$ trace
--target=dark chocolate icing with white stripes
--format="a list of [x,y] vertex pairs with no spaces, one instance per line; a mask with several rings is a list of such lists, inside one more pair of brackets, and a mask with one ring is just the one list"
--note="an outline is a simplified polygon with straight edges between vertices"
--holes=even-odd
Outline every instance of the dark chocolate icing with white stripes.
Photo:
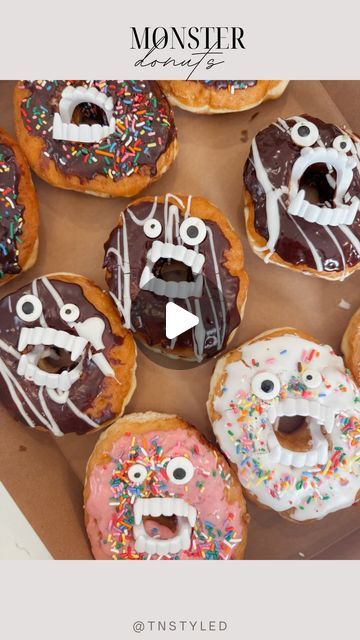
[[[359,139],[351,132],[308,115],[303,115],[284,120],[280,118],[257,134],[252,144],[252,148],[244,169],[244,180],[246,188],[251,196],[254,208],[254,225],[256,232],[268,243],[262,249],[267,260],[271,260],[271,255],[275,254],[291,265],[307,267],[325,275],[334,272],[345,277],[349,269],[358,265],[360,261],[360,215],[357,203],[360,196],[360,172]],[[301,127],[301,122],[313,131],[316,139],[310,139],[311,144],[300,146],[293,140],[295,127]],[[315,204],[319,205],[318,212],[307,205],[308,195],[297,213],[295,198],[305,188],[315,189]],[[294,175],[294,165],[300,158],[309,158],[308,166],[298,180]],[[345,192],[341,193],[340,180],[345,186]],[[356,213],[350,216],[350,205]],[[344,150],[339,145],[342,137]],[[335,214],[336,206],[340,211]],[[344,179],[345,172],[349,179]],[[311,221],[311,217],[318,219]]]
[[[120,363],[108,357],[111,347],[122,344],[123,338],[114,335],[107,319],[84,295],[82,288],[78,284],[42,277],[0,300],[0,399],[14,417],[30,427],[40,426],[57,435],[70,432],[84,433],[116,417],[110,402],[104,406],[99,418],[92,420],[86,413],[101,393],[106,375],[106,368]],[[36,351],[46,348],[52,351],[53,360],[61,353],[56,344],[64,346],[69,356],[74,345],[77,352],[75,361],[63,367],[65,378],[73,371],[74,380],[67,392],[49,388],[44,384],[34,383],[35,377],[45,376],[46,372],[36,367],[36,374],[31,369],[31,363],[39,364],[35,355]],[[79,314],[74,323],[69,323],[60,316],[67,317],[61,310],[64,305],[74,313],[76,304]],[[39,307],[35,320],[25,321],[24,311],[29,312],[35,307]],[[19,315],[20,299],[24,300],[23,304],[24,310]],[[85,326],[87,339],[81,338]],[[94,345],[89,338],[89,334],[94,336]],[[54,380],[54,372],[48,379]],[[64,384],[69,384],[69,378]]]

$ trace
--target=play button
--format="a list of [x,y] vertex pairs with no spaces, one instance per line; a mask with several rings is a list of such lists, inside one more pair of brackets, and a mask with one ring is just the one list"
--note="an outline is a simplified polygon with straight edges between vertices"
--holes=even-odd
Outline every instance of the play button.
[[166,337],[171,340],[184,333],[195,326],[199,323],[199,318],[173,302],[168,302],[166,305]]

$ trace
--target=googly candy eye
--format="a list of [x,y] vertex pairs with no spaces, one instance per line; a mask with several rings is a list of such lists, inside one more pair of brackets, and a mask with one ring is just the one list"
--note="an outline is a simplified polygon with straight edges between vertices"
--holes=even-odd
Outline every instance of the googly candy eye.
[[43,308],[40,299],[35,296],[31,294],[26,294],[19,299],[16,305],[16,313],[18,317],[22,320],[26,322],[32,322],[36,320],[41,316]]
[[290,134],[292,139],[295,144],[302,147],[306,147],[311,146],[318,140],[319,136],[319,131],[316,125],[309,121],[305,120],[295,124],[291,129]]
[[334,148],[341,153],[346,153],[350,150],[352,146],[352,142],[350,137],[345,134],[343,134],[336,137],[333,142],[333,148]]
[[312,389],[316,388],[320,386],[322,382],[322,377],[320,373],[320,372],[310,369],[308,369],[303,372],[302,373],[302,380],[307,387],[311,389]]
[[79,318],[80,312],[79,308],[74,304],[70,303],[63,305],[60,310],[60,316],[63,321],[68,322],[74,322]]
[[147,476],[147,470],[145,466],[143,464],[139,463],[135,463],[129,468],[128,473],[128,477],[130,481],[136,485],[141,485],[145,480]]
[[205,223],[201,219],[194,217],[187,217],[182,223],[180,227],[180,236],[184,243],[193,246],[200,244],[205,239],[207,231]]
[[194,468],[192,464],[189,459],[182,456],[171,459],[167,465],[166,470],[169,479],[172,483],[180,485],[188,483],[192,478],[194,474]]
[[156,219],[153,218],[146,221],[143,228],[144,230],[145,235],[149,238],[153,239],[158,238],[162,231],[162,226],[160,222]]
[[278,394],[280,390],[280,382],[277,376],[270,372],[265,371],[257,374],[252,378],[251,384],[251,388],[254,394],[259,398],[263,400],[271,400],[275,398]]

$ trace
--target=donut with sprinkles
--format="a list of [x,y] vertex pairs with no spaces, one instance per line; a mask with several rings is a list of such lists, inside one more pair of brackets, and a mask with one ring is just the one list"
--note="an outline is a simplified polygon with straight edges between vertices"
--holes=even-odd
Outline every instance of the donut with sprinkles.
[[36,260],[38,249],[38,204],[35,190],[27,162],[19,146],[5,131],[0,129],[0,286],[32,267]]
[[172,109],[156,81],[109,81],[104,80],[88,81],[38,81],[20,81],[16,86],[14,94],[15,124],[18,140],[33,170],[44,180],[57,187],[79,191],[105,197],[116,196],[130,197],[144,189],[166,172],[176,157],[178,148],[177,135]]

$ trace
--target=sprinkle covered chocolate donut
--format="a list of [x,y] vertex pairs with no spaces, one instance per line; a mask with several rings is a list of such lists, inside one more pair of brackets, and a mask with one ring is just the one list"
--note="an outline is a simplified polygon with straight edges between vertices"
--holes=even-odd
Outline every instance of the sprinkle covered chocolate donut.
[[215,434],[222,450],[237,466],[239,479],[248,496],[259,504],[273,509],[283,516],[299,522],[322,518],[330,513],[350,506],[360,499],[360,403],[359,391],[340,357],[328,346],[320,344],[313,339],[292,329],[285,328],[263,334],[224,356],[217,364],[211,383],[208,410]]
[[16,419],[33,428],[37,427],[49,431],[58,436],[71,432],[80,434],[108,425],[121,415],[135,388],[136,349],[131,333],[122,327],[116,309],[108,295],[86,278],[70,274],[54,274],[38,278],[28,285],[0,300],[0,396],[3,403]]
[[[134,202],[121,214],[119,224],[111,233],[105,247],[106,281],[125,323],[145,345],[166,355],[200,361],[216,354],[225,348],[233,333],[240,323],[247,295],[248,277],[243,268],[243,255],[241,242],[223,213],[204,198],[167,194],[166,196],[142,198]],[[166,305],[170,301],[197,316],[199,322],[195,327],[172,339],[166,337]]]
[[114,423],[100,438],[88,463],[84,494],[86,527],[95,559],[136,560],[218,560],[241,559],[245,550],[248,518],[240,484],[225,459],[218,450],[204,439],[196,429],[177,416],[150,412],[128,415]]
[[55,186],[82,191],[103,196],[133,196],[159,178],[170,166],[177,154],[177,135],[171,107],[157,83],[153,81],[38,81],[18,83],[14,93],[16,131],[20,143],[34,171],[42,178]]
[[227,113],[246,110],[254,107],[267,100],[275,99],[281,96],[287,85],[288,81],[242,80],[188,80],[186,81],[160,81],[159,83],[171,103],[186,110],[203,114]]
[[249,241],[254,252],[266,262],[270,262],[308,274],[330,279],[344,279],[360,267],[360,147],[359,138],[348,130],[307,115],[301,115],[285,119],[281,118],[257,134],[252,143],[251,152],[244,168],[246,225]]
[[18,145],[5,131],[0,129],[0,286],[33,266],[37,258],[38,242],[38,205],[36,195],[27,161]]

